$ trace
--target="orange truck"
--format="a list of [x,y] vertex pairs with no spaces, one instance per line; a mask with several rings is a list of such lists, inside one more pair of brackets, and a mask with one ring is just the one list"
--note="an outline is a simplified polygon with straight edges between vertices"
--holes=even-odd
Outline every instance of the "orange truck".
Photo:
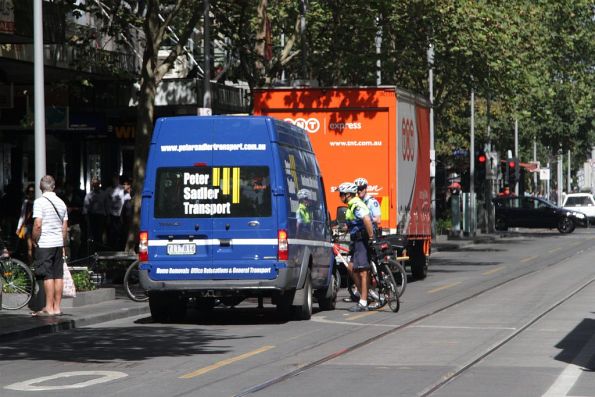
[[337,189],[341,183],[363,177],[369,181],[368,192],[376,197],[381,206],[383,234],[406,240],[412,276],[417,279],[426,278],[431,248],[430,142],[429,125],[429,104],[426,99],[396,87],[382,87],[283,88],[254,89],[254,114],[271,116],[295,124],[307,131],[324,178],[328,207],[332,209],[344,205],[339,199]]

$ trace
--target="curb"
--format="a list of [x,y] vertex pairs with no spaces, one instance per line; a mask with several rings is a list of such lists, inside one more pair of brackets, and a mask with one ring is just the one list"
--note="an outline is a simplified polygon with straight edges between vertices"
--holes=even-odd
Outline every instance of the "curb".
[[115,311],[100,313],[96,315],[92,315],[76,318],[68,318],[69,316],[58,318],[53,318],[55,321],[49,324],[42,324],[25,329],[13,331],[4,334],[0,334],[0,338],[4,341],[11,341],[59,332],[119,319],[150,313],[148,305],[140,305],[137,307],[122,308]]

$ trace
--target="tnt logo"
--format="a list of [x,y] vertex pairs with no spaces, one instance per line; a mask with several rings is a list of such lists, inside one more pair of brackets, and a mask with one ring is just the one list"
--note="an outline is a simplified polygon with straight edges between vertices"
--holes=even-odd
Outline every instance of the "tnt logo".
[[316,133],[320,128],[320,121],[315,118],[303,119],[305,118],[298,118],[294,120],[291,118],[285,118],[284,121],[288,122],[294,125],[305,130],[310,133]]
[[415,145],[414,136],[415,132],[414,127],[413,120],[405,118],[403,118],[401,127],[402,131],[402,158],[407,161],[413,161],[415,156],[414,143]]

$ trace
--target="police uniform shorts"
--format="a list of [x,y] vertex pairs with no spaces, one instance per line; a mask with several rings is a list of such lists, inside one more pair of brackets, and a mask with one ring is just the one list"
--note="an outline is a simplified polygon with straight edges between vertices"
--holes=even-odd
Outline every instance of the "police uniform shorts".
[[357,240],[350,243],[351,258],[353,265],[353,270],[366,270],[370,268],[367,247],[363,240]]
[[45,279],[63,279],[63,255],[62,257],[63,247],[43,248],[37,247],[35,251],[35,276]]

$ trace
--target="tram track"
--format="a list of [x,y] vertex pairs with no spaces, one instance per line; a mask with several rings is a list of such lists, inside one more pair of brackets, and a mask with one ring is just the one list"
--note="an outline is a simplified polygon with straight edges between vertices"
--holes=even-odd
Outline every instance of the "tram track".
[[[233,397],[244,397],[258,392],[293,378],[325,363],[357,350],[390,335],[409,328],[421,322],[471,300],[521,279],[544,271],[553,266],[562,265],[573,257],[582,253],[583,249],[575,249],[571,255],[567,255],[559,260],[556,254],[554,258],[550,255],[548,263],[536,269],[531,269],[496,283],[434,310],[420,315],[404,323],[390,328],[385,331],[320,358],[305,364],[293,370],[277,376],[243,390]],[[565,296],[541,311],[507,337],[485,350],[480,354],[455,370],[445,375],[439,380],[422,391],[418,396],[425,397],[430,396],[514,339],[545,316],[595,282],[595,277],[580,285]],[[590,243],[584,242],[586,249]],[[540,259],[536,257],[531,260]],[[559,252],[557,254],[565,255]]]

